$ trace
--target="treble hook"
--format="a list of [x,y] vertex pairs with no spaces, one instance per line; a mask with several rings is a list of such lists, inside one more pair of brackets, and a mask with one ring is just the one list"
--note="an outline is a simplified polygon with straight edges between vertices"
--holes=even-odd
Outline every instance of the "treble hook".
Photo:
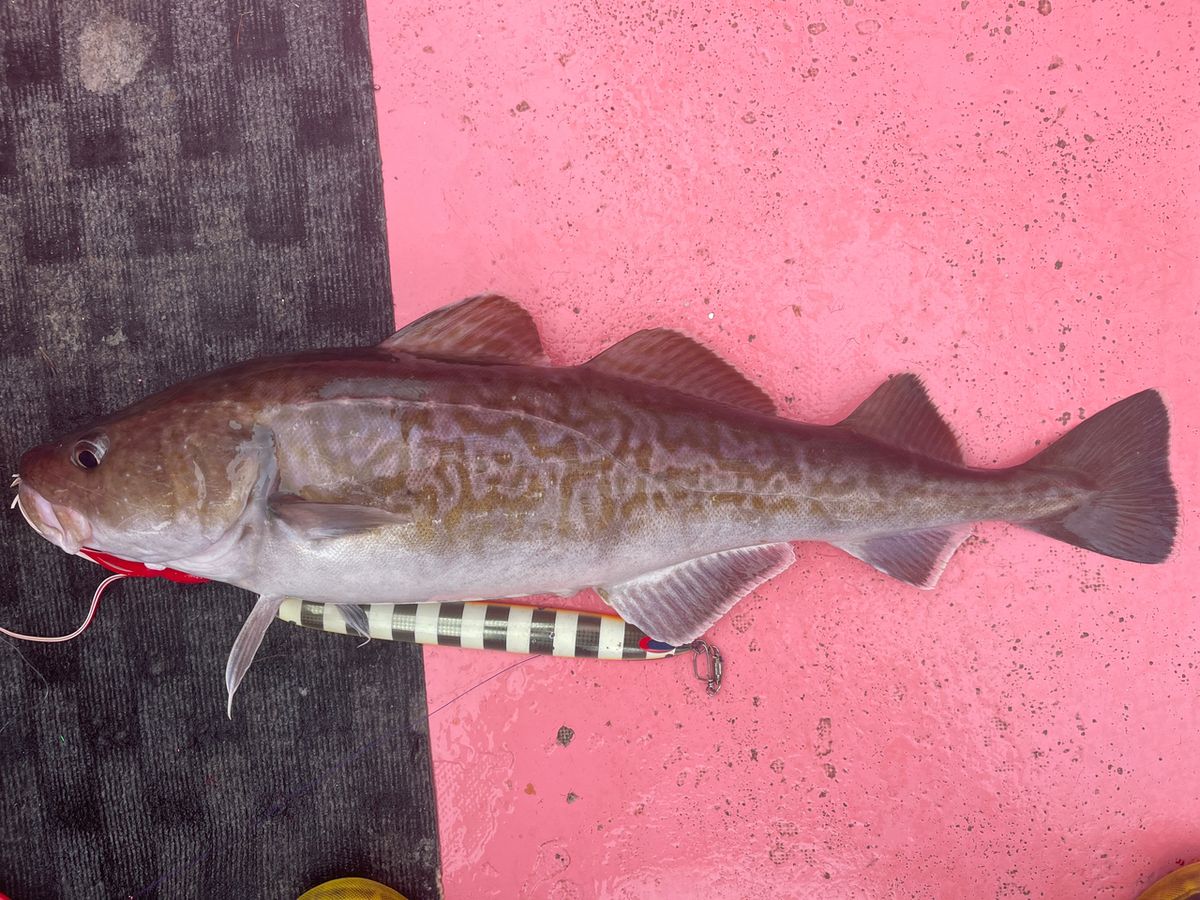
[[706,683],[706,691],[709,696],[715,696],[720,690],[722,684],[723,670],[723,659],[720,651],[716,646],[699,639],[692,642],[690,646],[693,651],[693,669],[696,679]]

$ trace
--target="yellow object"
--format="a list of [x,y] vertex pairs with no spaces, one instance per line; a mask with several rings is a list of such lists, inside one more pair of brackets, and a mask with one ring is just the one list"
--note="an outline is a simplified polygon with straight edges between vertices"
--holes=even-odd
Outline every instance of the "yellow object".
[[1176,870],[1163,877],[1139,895],[1137,900],[1185,900],[1200,899],[1200,863],[1194,863]]
[[355,877],[348,877],[328,881],[306,891],[298,900],[407,900],[404,896],[389,887],[368,879]]

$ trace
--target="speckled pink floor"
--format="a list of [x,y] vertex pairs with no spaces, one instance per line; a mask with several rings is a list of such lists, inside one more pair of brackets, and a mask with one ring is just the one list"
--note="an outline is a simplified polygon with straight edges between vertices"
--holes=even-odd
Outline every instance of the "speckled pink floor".
[[[866,2],[698,4],[419,4],[369,0],[398,321],[483,289],[507,292],[533,310],[554,360],[576,363],[641,326],[673,326],[705,341],[765,387],[790,417],[825,423],[842,417],[890,372],[920,372],[976,465],[1011,464],[1105,405],[1150,385],[1162,388],[1174,415],[1173,462],[1184,514],[1176,557],[1159,568],[1110,561],[1001,524],[980,526],[931,594],[908,589],[828,546],[800,545],[800,564],[747,599],[710,633],[729,659],[725,691],[708,699],[683,660],[618,664],[538,659],[498,677],[432,718],[446,897],[1127,897],[1178,862],[1200,859],[1200,628],[1192,506],[1200,479],[1196,358],[1198,323],[1197,31],[1187,4]],[[431,710],[514,660],[506,655],[447,649],[426,651]]]

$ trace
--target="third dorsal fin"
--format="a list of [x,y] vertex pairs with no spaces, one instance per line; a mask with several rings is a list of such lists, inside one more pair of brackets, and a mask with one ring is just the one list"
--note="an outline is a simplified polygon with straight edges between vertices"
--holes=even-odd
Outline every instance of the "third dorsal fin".
[[515,302],[499,295],[489,294],[472,297],[429,313],[404,327],[378,346],[390,352],[401,351],[434,358],[465,361],[537,365],[544,365],[547,361],[535,324],[529,314]]
[[589,368],[630,379],[657,385],[692,395],[771,415],[776,412],[773,402],[763,391],[712,351],[687,336],[669,329],[659,328],[636,332],[585,363]]
[[921,381],[916,375],[906,373],[889,378],[840,424],[860,434],[908,451],[955,464],[962,464],[962,454],[955,435],[929,398]]

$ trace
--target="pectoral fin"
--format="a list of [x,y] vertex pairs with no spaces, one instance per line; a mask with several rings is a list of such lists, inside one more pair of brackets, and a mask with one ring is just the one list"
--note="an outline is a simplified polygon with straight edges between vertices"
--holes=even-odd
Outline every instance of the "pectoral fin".
[[777,543],[726,551],[695,559],[615,585],[597,589],[603,598],[626,620],[657,640],[678,646],[687,644],[702,634],[738,601],[759,585],[782,572],[795,561],[795,556],[789,543]]
[[378,508],[349,504],[328,503],[309,501],[294,494],[276,494],[271,496],[268,503],[269,511],[276,517],[304,539],[317,540],[357,534],[405,521],[401,516]]
[[263,595],[259,597],[242,627],[231,649],[227,662],[225,677],[228,698],[227,713],[232,718],[232,703],[233,697],[255,656],[269,625],[276,615],[283,598]]

